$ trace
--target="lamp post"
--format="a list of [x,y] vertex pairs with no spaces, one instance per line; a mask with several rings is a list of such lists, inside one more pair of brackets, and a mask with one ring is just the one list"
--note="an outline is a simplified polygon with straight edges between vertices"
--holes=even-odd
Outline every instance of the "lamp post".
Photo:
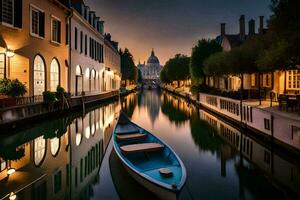
[[8,59],[14,56],[15,55],[14,51],[7,49],[6,50],[6,51],[2,53],[0,53],[0,55],[3,55],[4,57],[4,79],[8,78],[7,77],[7,66],[6,68],[7,60],[6,62],[7,58],[8,58]]

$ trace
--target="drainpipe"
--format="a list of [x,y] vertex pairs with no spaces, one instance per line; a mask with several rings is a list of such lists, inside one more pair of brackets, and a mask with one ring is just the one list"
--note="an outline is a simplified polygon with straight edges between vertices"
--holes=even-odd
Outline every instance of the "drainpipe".
[[68,93],[71,93],[71,76],[72,60],[71,50],[72,44],[72,38],[71,29],[72,25],[71,20],[73,16],[73,11],[71,10],[69,15],[67,16],[67,20],[69,24],[68,29],[69,29],[68,31],[69,53],[69,60],[68,77]]

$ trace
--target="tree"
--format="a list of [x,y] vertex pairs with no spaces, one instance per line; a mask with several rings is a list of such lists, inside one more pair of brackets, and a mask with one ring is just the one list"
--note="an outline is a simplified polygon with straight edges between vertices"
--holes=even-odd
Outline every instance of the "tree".
[[[167,75],[168,76],[166,76],[169,81],[177,81],[178,83],[178,87],[180,86],[179,83],[180,80],[184,80],[188,79],[189,75],[189,66],[190,58],[184,55],[178,54],[173,58],[169,59],[166,63],[164,68],[165,68]],[[164,71],[163,73],[165,73]],[[164,76],[164,74],[162,75]],[[164,78],[166,77],[162,77]]]
[[135,82],[137,81],[138,73],[136,66],[135,66],[133,57],[129,50],[126,47],[124,51],[124,53],[120,48],[119,54],[120,52],[121,58],[121,66],[122,80],[126,80],[135,81]]
[[140,71],[138,68],[138,75],[137,82],[141,84],[143,80],[142,75],[141,69]]
[[160,76],[160,80],[164,83],[170,83],[171,82],[168,77],[167,70],[167,69],[165,66],[161,71]]
[[190,71],[193,85],[197,85],[202,84],[204,79],[205,79],[205,75],[203,71],[203,64],[206,59],[211,55],[215,53],[220,52],[222,51],[222,47],[214,40],[204,39],[200,40],[199,40],[197,45],[192,49],[192,53],[190,63]]
[[[268,35],[272,40],[272,44],[264,53],[261,57],[258,62],[262,65],[264,70],[272,71],[276,69],[286,69],[289,67],[294,67],[300,64],[300,36],[299,32],[300,28],[300,11],[299,13],[300,1],[298,0],[272,0],[271,7],[273,14],[270,19],[269,24],[269,28]],[[262,59],[267,58],[266,61]]]

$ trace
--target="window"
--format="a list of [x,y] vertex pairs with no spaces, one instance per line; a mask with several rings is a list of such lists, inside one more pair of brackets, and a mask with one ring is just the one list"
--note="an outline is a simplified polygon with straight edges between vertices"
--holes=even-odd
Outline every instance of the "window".
[[45,36],[45,16],[44,12],[43,12],[36,8],[32,6],[31,9],[31,35],[40,37],[44,38]]
[[58,154],[60,147],[60,139],[56,137],[54,139],[53,137],[50,141],[50,147],[51,153],[54,157],[55,156]]
[[51,63],[50,70],[50,91],[56,91],[56,89],[59,84],[60,75],[59,70],[59,65],[57,60],[55,59],[53,59]]
[[266,164],[270,164],[271,160],[271,157],[270,152],[269,152],[265,150],[264,153],[264,161]]
[[270,130],[270,120],[265,118],[264,119],[264,127],[266,130]]
[[35,165],[39,166],[43,161],[46,154],[46,140],[42,137],[44,136],[41,136],[35,139],[34,140],[34,161]]
[[300,88],[300,70],[290,70],[289,72],[288,70],[287,86],[288,88],[286,89],[295,89],[299,90]]
[[69,24],[66,24],[66,45],[70,44],[69,43]]
[[52,18],[52,38],[51,38],[53,42],[61,43],[61,22],[57,19]]
[[81,30],[80,35],[80,53],[84,52],[83,51],[83,34]]
[[42,57],[38,55],[37,55],[34,60],[34,75],[33,73],[34,79],[34,95],[42,95],[42,94],[45,90],[45,65]]
[[6,161],[1,158],[0,159],[0,172],[1,172],[6,169],[7,165]]
[[0,79],[3,78],[4,78],[4,74],[5,68],[4,70],[5,64],[5,55],[3,54],[1,55],[0,56],[1,56],[0,59]]
[[75,42],[75,50],[77,50],[77,46],[78,38],[77,39],[78,35],[78,31],[76,27],[75,28],[75,34],[74,32],[75,36],[74,38]]
[[61,190],[62,186],[62,172],[60,171],[54,175],[54,186],[53,184],[54,189],[54,193],[57,193]]
[[87,41],[87,35],[85,35],[85,55],[87,55],[87,44],[88,46]]
[[14,1],[12,0],[2,0],[2,22],[12,25],[13,25],[14,16],[13,12],[14,14]]

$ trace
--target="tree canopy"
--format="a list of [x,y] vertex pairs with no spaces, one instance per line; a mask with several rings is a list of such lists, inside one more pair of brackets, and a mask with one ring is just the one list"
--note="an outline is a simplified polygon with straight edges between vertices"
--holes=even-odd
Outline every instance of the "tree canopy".
[[290,67],[295,67],[296,65],[300,65],[300,36],[299,32],[300,28],[300,11],[299,13],[300,1],[298,0],[272,0],[271,6],[270,6],[273,13],[269,21],[269,26],[268,35],[272,40],[272,44],[265,51],[258,60],[258,62],[262,67],[263,71],[264,70],[286,69]]
[[124,51],[124,53],[120,48],[119,54],[120,52],[121,60],[121,66],[122,80],[126,80],[135,81],[136,83],[138,76],[138,70],[134,63],[134,60],[132,55],[128,49],[126,47]]
[[184,80],[188,79],[190,75],[189,70],[189,68],[190,58],[184,55],[178,54],[173,58],[169,59],[166,63],[160,75],[162,81],[164,82],[168,82],[175,81]]
[[222,47],[214,40],[204,39],[200,40],[199,40],[197,45],[192,49],[192,53],[190,63],[190,67],[191,77],[194,85],[195,84],[202,83],[203,78],[205,75],[203,69],[204,65],[203,65],[205,60],[211,55],[222,51]]

